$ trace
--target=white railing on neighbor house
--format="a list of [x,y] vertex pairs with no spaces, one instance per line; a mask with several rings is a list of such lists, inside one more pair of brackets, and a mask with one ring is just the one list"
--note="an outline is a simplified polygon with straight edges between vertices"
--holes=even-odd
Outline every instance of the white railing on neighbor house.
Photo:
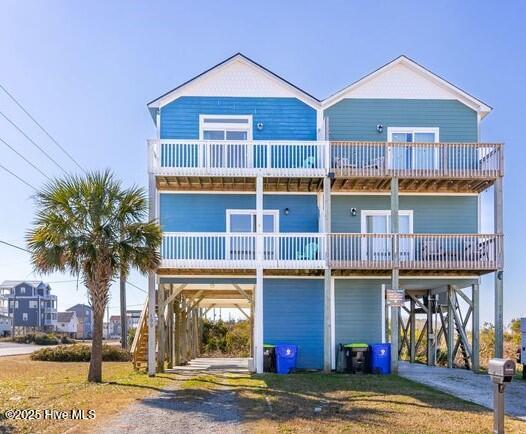
[[219,141],[197,140],[149,140],[150,154],[150,171],[158,175],[219,176],[274,176],[278,177],[289,176],[303,177],[308,176],[323,176],[327,174],[328,160],[328,143],[321,141]]
[[[328,265],[332,268],[364,270],[368,269],[387,270],[393,266],[393,245],[397,242],[399,253],[399,268],[405,270],[494,270],[502,267],[503,247],[502,235],[488,234],[385,234],[339,233],[328,234],[318,233],[268,233],[262,234],[261,246],[258,242],[258,235],[251,233],[172,233],[164,233],[161,250],[162,268],[214,268],[237,269],[256,268],[259,262],[267,269],[321,269]],[[258,247],[263,251],[260,255],[256,254]],[[327,247],[329,247],[329,257],[327,257]]]
[[348,177],[372,177],[393,176],[419,178],[495,178],[503,174],[503,144],[469,143],[401,143],[379,142],[331,142],[331,168],[337,176]]
[[207,176],[237,176],[316,177],[324,176],[331,171],[341,177],[379,177],[394,176],[414,178],[442,178],[446,179],[495,178],[503,174],[503,144],[481,143],[415,143],[310,141],[229,141],[181,140],[149,140],[150,171],[156,175]]

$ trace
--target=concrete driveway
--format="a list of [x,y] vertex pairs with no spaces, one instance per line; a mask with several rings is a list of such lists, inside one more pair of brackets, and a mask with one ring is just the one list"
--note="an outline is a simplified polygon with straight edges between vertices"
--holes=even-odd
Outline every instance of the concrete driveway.
[[[493,392],[491,380],[487,374],[476,374],[471,371],[463,369],[451,369],[436,367],[430,367],[420,364],[411,364],[407,362],[400,362],[399,371],[400,376],[431,387],[457,397],[480,405],[493,410]],[[526,421],[526,381],[514,379],[512,383],[507,386],[505,390],[505,413]]]
[[25,354],[29,354],[43,347],[39,345],[27,344],[21,344],[9,342],[0,342],[0,357],[5,356],[21,355]]

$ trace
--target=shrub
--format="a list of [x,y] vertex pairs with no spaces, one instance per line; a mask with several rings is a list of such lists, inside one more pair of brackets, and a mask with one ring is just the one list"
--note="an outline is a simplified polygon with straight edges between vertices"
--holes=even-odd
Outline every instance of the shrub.
[[75,343],[75,340],[65,335],[63,335],[60,340],[60,343],[63,344],[71,344]]
[[59,339],[56,335],[52,334],[39,333],[33,334],[35,333],[31,333],[21,336],[16,336],[13,338],[13,342],[20,343],[30,344],[45,345],[56,345],[60,343]]
[[203,326],[203,333],[202,350],[204,354],[215,356],[222,356],[224,355],[241,357],[248,356],[250,352],[250,325],[249,321],[230,322],[224,322],[221,320],[215,322],[205,319]]
[[[31,354],[31,360],[65,362],[89,362],[91,357],[91,346],[80,344],[75,344],[73,345],[62,345],[52,348],[44,348],[36,351]],[[129,353],[116,346],[103,345],[102,350],[102,357],[103,361],[112,361],[123,362],[131,360]]]
[[132,348],[131,347],[133,343],[136,332],[136,328],[134,327],[128,329],[128,334],[127,338],[128,348]]

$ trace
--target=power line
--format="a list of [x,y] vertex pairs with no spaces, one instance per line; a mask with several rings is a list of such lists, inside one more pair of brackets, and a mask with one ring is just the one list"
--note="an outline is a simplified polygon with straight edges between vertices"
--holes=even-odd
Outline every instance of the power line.
[[7,245],[16,249],[30,253],[30,251],[24,248],[10,243],[2,240],[0,240],[0,243]]
[[29,141],[38,149],[51,161],[60,169],[65,173],[67,174],[69,173],[40,146],[32,139],[17,125],[8,117],[2,112],[0,110],[0,115],[5,119],[14,127]]
[[46,178],[49,180],[51,180],[44,172],[29,160],[25,157],[7,142],[4,139],[0,138],[1,143],[2,142],[20,157]]
[[37,188],[32,185],[28,182],[23,179],[10,170],[8,169],[4,166],[0,164],[0,168],[4,170],[10,174],[14,177],[18,179],[19,181],[23,183],[37,192],[38,190]]
[[126,281],[128,284],[137,289],[147,294],[149,293],[147,291],[132,283],[128,281]]
[[51,139],[68,157],[72,161],[84,172],[86,172],[84,168],[79,164],[65,148],[59,144],[57,140],[35,119],[9,91],[0,83],[0,87],[31,120],[47,135],[49,139]]

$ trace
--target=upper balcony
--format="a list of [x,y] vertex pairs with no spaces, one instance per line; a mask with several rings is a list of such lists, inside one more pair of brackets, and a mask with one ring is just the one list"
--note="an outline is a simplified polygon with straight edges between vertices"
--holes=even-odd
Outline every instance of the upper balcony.
[[255,176],[265,176],[265,191],[319,191],[322,185],[321,179],[331,172],[335,174],[332,191],[385,191],[389,189],[391,177],[399,177],[399,190],[410,192],[428,191],[479,192],[489,187],[495,179],[503,174],[503,150],[501,144],[470,143],[410,143],[364,142],[292,141],[209,141],[187,140],[149,140],[149,171],[155,175],[158,188],[170,190],[255,190]]

